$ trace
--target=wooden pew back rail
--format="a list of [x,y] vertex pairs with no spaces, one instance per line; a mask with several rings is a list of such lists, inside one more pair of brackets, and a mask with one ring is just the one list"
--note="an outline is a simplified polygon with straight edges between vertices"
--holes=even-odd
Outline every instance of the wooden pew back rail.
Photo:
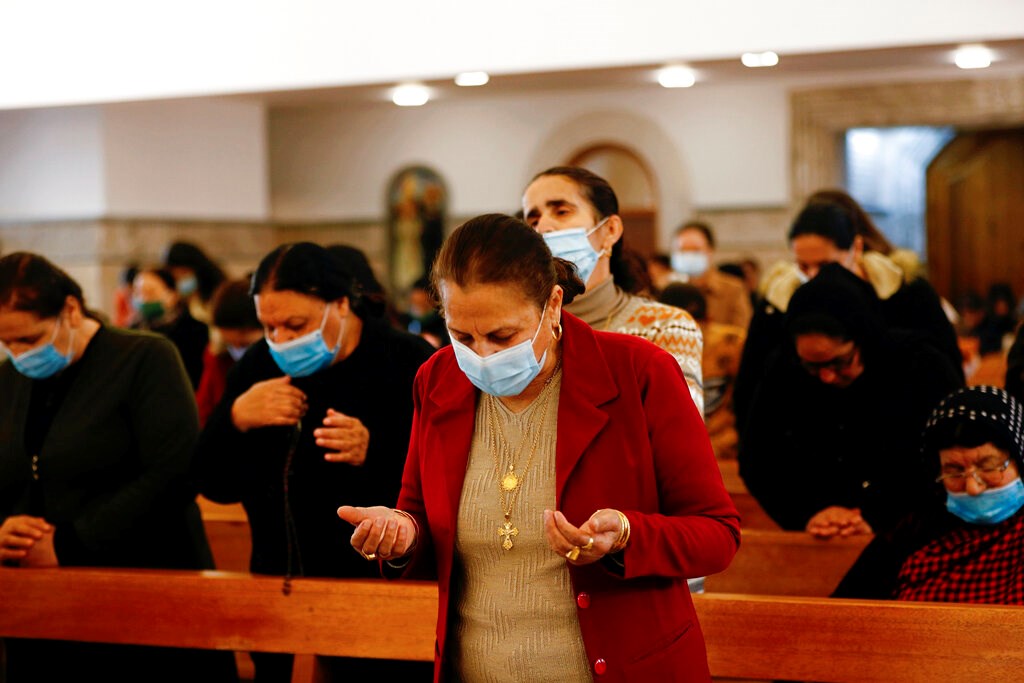
[[[35,570],[0,569],[0,637],[24,637],[322,655],[428,660],[432,659],[438,591],[433,583],[356,580],[296,579],[290,596],[283,595],[280,578],[216,572],[144,571],[63,568]],[[830,681],[856,681],[1019,680],[1024,662],[1024,608],[712,594],[693,596],[705,635],[712,674],[717,677]],[[297,667],[296,672],[315,672],[315,667]]]

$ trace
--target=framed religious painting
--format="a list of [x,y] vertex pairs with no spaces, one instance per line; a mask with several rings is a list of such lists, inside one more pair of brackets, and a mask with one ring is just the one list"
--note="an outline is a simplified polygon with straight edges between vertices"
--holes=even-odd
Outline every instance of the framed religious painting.
[[445,183],[439,174],[426,166],[409,166],[396,173],[389,184],[387,193],[389,241],[389,276],[393,296],[402,297],[416,281],[428,275],[434,259],[443,242],[448,195]]

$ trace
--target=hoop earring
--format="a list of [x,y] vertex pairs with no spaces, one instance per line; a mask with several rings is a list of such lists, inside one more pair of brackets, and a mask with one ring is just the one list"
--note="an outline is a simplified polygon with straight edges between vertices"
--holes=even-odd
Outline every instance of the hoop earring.
[[557,333],[553,332],[552,334],[555,341],[557,341],[561,339],[563,332],[562,323],[559,321],[557,329]]

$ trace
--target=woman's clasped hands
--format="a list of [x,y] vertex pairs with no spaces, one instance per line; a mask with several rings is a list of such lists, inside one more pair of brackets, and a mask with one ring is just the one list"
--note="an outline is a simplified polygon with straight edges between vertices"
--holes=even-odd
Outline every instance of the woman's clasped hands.
[[42,518],[25,515],[17,515],[6,518],[0,526],[0,561],[25,567],[57,566],[57,559],[53,543],[54,527]]

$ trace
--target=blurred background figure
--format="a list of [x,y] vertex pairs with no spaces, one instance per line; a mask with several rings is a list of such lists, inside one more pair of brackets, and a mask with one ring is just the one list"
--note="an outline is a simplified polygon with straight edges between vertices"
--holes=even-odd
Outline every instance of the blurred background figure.
[[194,389],[198,387],[203,371],[203,359],[209,339],[209,331],[206,325],[193,317],[176,289],[174,279],[169,270],[161,268],[147,268],[139,271],[133,282],[133,302],[137,315],[137,321],[131,326],[135,329],[150,330],[162,334],[170,339],[178,349],[190,380]]
[[222,396],[226,386],[228,372],[244,355],[250,346],[263,338],[263,329],[257,317],[255,307],[249,292],[250,282],[246,279],[224,281],[211,298],[212,325],[219,341],[219,349],[215,351],[211,344],[204,350],[203,372],[196,394],[199,413],[200,425],[204,426]]
[[450,340],[446,325],[438,310],[432,294],[430,282],[426,276],[415,281],[410,288],[407,300],[407,312],[405,316],[405,327],[408,332],[420,336],[437,348],[450,344]]
[[698,221],[691,221],[680,227],[676,233],[671,257],[672,269],[681,279],[698,287],[706,300],[709,318],[717,322],[747,329],[752,315],[752,309],[749,294],[742,280],[719,270],[714,264],[715,236],[709,225]]
[[1024,404],[1024,324],[1018,327],[1015,339],[1007,355],[1007,369],[1005,377],[1005,387],[1008,393],[1020,403]]
[[739,261],[720,264],[718,267],[721,272],[731,275],[743,281],[751,303],[752,312],[760,300],[759,284],[760,286],[761,272],[760,265],[757,260],[751,257],[747,257]]
[[670,283],[662,292],[658,302],[687,310],[699,325],[703,336],[703,369],[706,426],[716,457],[720,459],[736,459],[738,447],[738,437],[732,405],[733,388],[746,335],[745,328],[719,323],[709,318],[704,297],[699,288],[691,283]]
[[1024,486],[1020,480],[1024,464],[1024,411],[1016,400],[998,387],[978,386],[957,391],[943,400],[932,413],[923,433],[923,456],[936,477],[936,497],[913,511],[890,532],[878,535],[866,548],[833,594],[845,598],[886,599],[1024,605],[1024,564],[1020,561],[1024,542]]
[[130,327],[135,320],[137,314],[132,304],[133,283],[138,271],[138,265],[133,263],[125,267],[120,276],[118,286],[114,293],[113,300],[113,314],[111,320],[112,324],[117,327]]
[[648,276],[651,282],[651,291],[653,296],[658,296],[665,288],[670,283],[675,279],[671,264],[671,258],[668,254],[662,253],[658,253],[653,255],[648,259],[646,264]]
[[1017,327],[1016,298],[1011,287],[1008,283],[1000,282],[991,285],[989,289],[986,304],[986,315],[983,325],[983,332],[980,339],[980,349],[982,354],[991,353],[1000,353],[1009,348],[1014,333]]
[[176,241],[169,246],[165,254],[163,264],[173,276],[175,283],[175,288],[194,318],[206,323],[210,321],[210,301],[217,288],[226,278],[223,269],[203,252],[201,248],[191,242],[183,241]]

